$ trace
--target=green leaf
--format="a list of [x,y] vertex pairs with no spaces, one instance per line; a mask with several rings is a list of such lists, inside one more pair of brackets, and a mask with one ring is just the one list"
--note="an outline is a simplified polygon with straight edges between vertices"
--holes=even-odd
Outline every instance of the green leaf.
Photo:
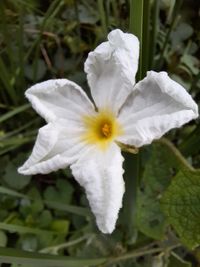
[[49,201],[56,201],[54,202],[69,204],[71,201],[72,195],[74,190],[71,184],[67,181],[62,179],[58,179],[56,183],[56,187],[50,186],[45,190],[44,194],[44,198]]
[[44,204],[41,198],[41,196],[39,192],[36,187],[33,187],[29,190],[28,195],[33,201],[29,202],[28,200],[27,203],[24,199],[24,203],[25,205],[23,206],[27,206],[27,208],[31,214],[37,214],[43,210],[44,206]]
[[22,175],[17,172],[17,169],[21,164],[24,160],[25,156],[24,154],[19,154],[16,159],[11,162],[8,163],[5,169],[5,174],[3,177],[4,181],[12,188],[17,190],[21,190],[22,189],[29,184],[30,180],[31,180],[31,176],[26,176]]
[[55,231],[59,233],[67,234],[69,229],[69,221],[67,220],[54,220],[52,223],[51,228],[54,232]]
[[51,224],[53,217],[52,219],[52,215],[50,211],[48,210],[43,210],[40,215],[39,218],[39,226],[43,228],[45,228],[49,227],[50,223]]
[[64,256],[56,256],[31,252],[26,252],[21,250],[9,248],[1,248],[0,246],[0,254],[1,262],[6,263],[10,263],[23,264],[30,267],[31,265],[33,266],[54,267],[67,267],[65,266],[76,267],[97,266],[104,263],[106,260],[105,258],[93,259],[81,259]]
[[138,203],[137,221],[137,225],[140,231],[149,236],[156,239],[164,239],[165,231],[167,224],[165,217],[161,209],[159,201],[162,193],[166,189],[170,182],[171,172],[166,160],[166,152],[164,147],[159,144],[154,144],[152,147],[152,153],[150,158],[147,164],[145,164],[145,168],[141,183],[141,186],[138,193],[138,198],[137,205]]
[[200,203],[200,171],[181,170],[173,179],[169,187],[161,199],[162,209],[166,215],[170,223],[174,228],[180,237],[183,243],[188,247],[192,249],[200,244],[200,215],[199,211]]

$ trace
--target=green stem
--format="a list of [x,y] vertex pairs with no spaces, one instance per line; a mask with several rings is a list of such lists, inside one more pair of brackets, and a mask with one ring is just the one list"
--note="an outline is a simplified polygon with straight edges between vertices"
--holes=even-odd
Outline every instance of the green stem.
[[110,259],[107,263],[102,266],[104,267],[109,266],[115,263],[126,260],[136,258],[147,255],[155,254],[156,253],[163,252],[163,250],[170,251],[176,248],[181,246],[180,244],[176,244],[165,248],[161,247],[157,248],[153,248],[146,250],[133,250],[133,251],[126,254],[122,255],[121,256]]
[[[134,243],[137,236],[136,219],[137,196],[138,180],[138,175],[139,171],[138,168],[139,156],[126,153],[124,153],[125,161],[124,165],[125,173],[124,177],[125,181],[125,189],[126,187],[123,203],[123,216],[120,218],[124,229],[126,241],[131,244]],[[143,71],[142,67],[143,61],[142,47],[143,23],[143,16],[144,0],[130,0],[130,32],[136,35],[140,42],[140,60],[137,80],[141,80]]]
[[72,246],[76,245],[86,240],[87,240],[93,236],[91,234],[87,234],[77,239],[73,240],[60,244],[59,244],[55,246],[45,248],[39,251],[42,253],[47,253],[57,255],[59,251],[60,250],[65,249]]
[[195,170],[189,163],[181,153],[174,145],[173,143],[166,138],[162,137],[164,138],[162,138],[157,141],[155,142],[157,142],[164,145],[172,152],[176,159],[179,163],[181,165],[187,169],[192,170],[190,171],[195,171]]
[[123,210],[121,215],[122,215],[120,219],[123,226],[125,236],[126,242],[131,244],[134,243],[137,237],[136,219],[137,205],[137,196],[138,180],[138,175],[139,169],[138,171],[139,163],[139,155],[134,155],[130,153],[124,153],[125,162],[124,163],[124,168],[125,172],[124,176],[125,184],[125,193],[123,201]]

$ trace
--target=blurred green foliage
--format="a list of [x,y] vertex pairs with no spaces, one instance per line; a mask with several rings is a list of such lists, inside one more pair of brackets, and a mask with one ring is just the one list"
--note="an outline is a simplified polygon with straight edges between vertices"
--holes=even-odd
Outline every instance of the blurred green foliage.
[[[0,248],[0,262],[12,263],[11,267],[44,266],[64,266],[163,267],[200,266],[199,251],[196,247],[200,244],[199,209],[199,185],[200,173],[194,169],[200,167],[200,139],[199,122],[192,122],[179,130],[170,132],[167,137],[177,145],[178,151],[169,141],[157,143],[141,149],[139,159],[139,185],[137,195],[137,209],[136,224],[131,225],[122,209],[117,228],[111,236],[101,234],[97,230],[84,193],[74,180],[69,169],[48,175],[24,176],[17,174],[17,168],[29,155],[39,127],[44,123],[30,107],[24,97],[25,90],[34,83],[51,78],[66,77],[78,83],[89,93],[83,68],[83,64],[89,51],[93,50],[106,36],[111,29],[118,28],[128,32],[130,4],[128,0],[85,0],[1,0],[0,5],[0,155],[0,246],[11,249]],[[143,50],[143,76],[148,69],[168,71],[171,77],[182,84],[190,92],[198,103],[200,99],[200,21],[199,17],[200,2],[193,0],[178,1],[172,0],[153,0],[144,2],[149,11],[146,15],[150,18],[144,23]],[[126,233],[127,223],[132,230],[128,238]],[[184,202],[188,209],[179,207],[179,201]],[[57,258],[36,252],[58,255]],[[129,177],[133,173],[130,168]],[[71,259],[62,255],[71,256]],[[128,206],[131,212],[132,206]],[[83,260],[78,257],[91,260]],[[195,252],[190,250],[196,248]]]

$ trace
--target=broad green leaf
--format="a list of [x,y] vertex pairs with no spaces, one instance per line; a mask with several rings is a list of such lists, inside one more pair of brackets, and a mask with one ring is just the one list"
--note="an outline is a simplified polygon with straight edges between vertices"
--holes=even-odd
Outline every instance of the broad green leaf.
[[91,259],[85,259],[75,258],[64,256],[55,256],[46,254],[42,254],[33,252],[26,252],[21,250],[9,248],[1,248],[0,246],[0,261],[4,263],[8,263],[23,264],[27,266],[28,267],[32,266],[53,267],[68,267],[66,266],[75,267],[82,267],[97,266],[104,263],[106,260],[105,258]]
[[200,244],[200,214],[199,210],[200,204],[200,172],[198,171],[181,170],[173,179],[170,185],[167,190],[164,194],[161,200],[162,208],[163,211],[166,215],[168,220],[180,237],[183,243],[188,247],[192,249]]
[[162,145],[158,144],[154,144],[152,147],[152,152],[149,160],[145,166],[140,188],[138,194],[138,200],[137,221],[137,225],[140,231],[149,236],[156,239],[163,239],[164,237],[165,231],[167,224],[164,214],[161,210],[159,200],[164,190],[166,189],[170,182],[171,173],[170,168],[166,160],[166,153],[165,149]]

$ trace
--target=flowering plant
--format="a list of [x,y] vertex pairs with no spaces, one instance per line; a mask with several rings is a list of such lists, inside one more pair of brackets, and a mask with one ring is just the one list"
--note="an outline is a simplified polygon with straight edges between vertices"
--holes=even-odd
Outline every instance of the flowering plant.
[[114,230],[120,207],[121,209],[124,190],[123,172],[121,148],[127,148],[135,153],[142,146],[149,144],[154,140],[158,139],[171,129],[179,127],[193,119],[198,118],[198,107],[191,97],[181,85],[169,78],[166,72],[159,72],[149,71],[144,79],[135,84],[135,76],[138,68],[139,42],[136,36],[117,29],[109,33],[107,41],[99,45],[94,51],[89,54],[85,64],[85,70],[94,102],[91,102],[82,89],[75,83],[66,79],[49,80],[35,85],[26,91],[26,95],[35,110],[46,120],[47,124],[39,130],[36,142],[30,157],[18,170],[22,174],[27,175],[40,173],[44,174],[70,166],[75,179],[84,187],[92,210],[95,216],[98,227],[103,233],[110,233]]

